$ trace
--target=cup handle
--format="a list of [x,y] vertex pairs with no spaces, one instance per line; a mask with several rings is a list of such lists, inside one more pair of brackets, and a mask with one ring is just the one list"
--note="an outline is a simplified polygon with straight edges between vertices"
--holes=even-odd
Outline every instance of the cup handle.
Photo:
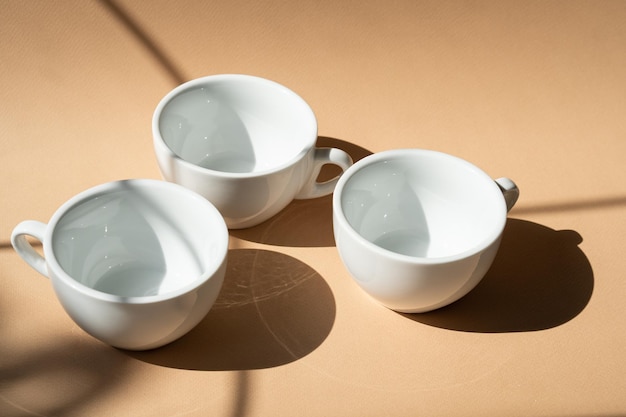
[[338,175],[332,179],[319,184],[316,180],[322,167],[327,164],[333,164],[339,166],[344,171],[348,169],[353,163],[352,158],[343,150],[336,148],[316,148],[314,155],[314,165],[311,177],[308,180],[303,187],[295,197],[297,199],[308,199],[320,197],[330,194],[333,192],[340,176]]
[[27,263],[38,272],[46,277],[49,277],[46,265],[45,258],[40,255],[32,246],[25,236],[31,236],[43,243],[45,233],[47,226],[46,224],[38,221],[31,220],[27,220],[18,224],[14,229],[11,236],[11,242],[15,250],[26,263]]
[[507,211],[511,210],[517,201],[519,197],[519,190],[515,183],[511,179],[504,177],[494,180],[502,192],[506,203]]

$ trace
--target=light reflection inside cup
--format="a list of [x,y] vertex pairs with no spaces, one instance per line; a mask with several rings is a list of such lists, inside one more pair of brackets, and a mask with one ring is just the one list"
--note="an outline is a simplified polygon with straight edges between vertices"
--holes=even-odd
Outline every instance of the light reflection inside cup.
[[245,85],[234,82],[231,85],[227,81],[204,86],[200,85],[187,89],[172,97],[163,108],[159,123],[160,132],[167,146],[178,156],[184,160],[200,167],[218,171],[234,173],[249,173],[265,171],[287,163],[301,154],[309,140],[309,129],[307,124],[303,122],[300,113],[304,104],[295,100],[289,95],[280,93],[275,86]]
[[[380,161],[364,167],[352,175],[346,183],[341,198],[342,209],[350,226],[366,240],[384,249],[404,255],[425,258],[435,258],[453,256],[479,246],[484,238],[495,233],[501,222],[502,196],[490,179],[468,165],[428,159],[416,160],[407,157]],[[485,181],[489,181],[487,189],[492,191],[485,193]]]
[[169,213],[161,212],[151,199],[136,192],[124,190],[100,196],[86,201],[68,211],[60,220],[55,229],[52,242],[59,263],[65,272],[75,280],[92,289],[123,297],[149,296],[171,292],[191,283],[201,275],[203,269],[198,255],[191,244],[178,228]]

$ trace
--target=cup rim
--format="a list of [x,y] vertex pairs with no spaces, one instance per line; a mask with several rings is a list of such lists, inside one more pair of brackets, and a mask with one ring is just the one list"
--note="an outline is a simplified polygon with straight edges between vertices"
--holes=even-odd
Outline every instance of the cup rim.
[[[150,304],[177,298],[198,288],[213,277],[227,258],[229,234],[224,219],[214,205],[198,194],[177,184],[154,179],[125,179],[97,185],[79,193],[68,200],[57,209],[46,226],[46,232],[44,237],[43,248],[45,260],[48,265],[54,272],[50,276],[54,276],[68,286],[90,297],[104,301],[125,304]],[[224,242],[219,249],[218,260],[214,261],[194,279],[189,283],[174,290],[160,294],[141,296],[122,296],[108,293],[94,289],[78,281],[68,274],[58,261],[55,255],[52,242],[55,229],[59,221],[73,208],[91,198],[118,190],[123,186],[129,186],[143,188],[154,188],[173,193],[181,194],[203,206],[209,212],[213,230],[218,236],[217,240]]]
[[[251,75],[250,74],[219,74],[209,75],[193,79],[183,83],[168,92],[158,103],[153,113],[152,122],[152,129],[153,141],[157,151],[165,154],[168,158],[173,159],[187,168],[200,173],[210,173],[214,176],[224,178],[260,178],[287,169],[295,165],[305,157],[311,149],[315,148],[318,135],[317,119],[310,105],[299,95],[284,85],[269,79]],[[234,80],[244,80],[267,85],[280,90],[302,104],[307,111],[307,117],[312,130],[311,138],[296,156],[282,163],[263,170],[248,172],[230,172],[217,170],[200,166],[188,161],[177,154],[168,146],[161,134],[159,126],[159,121],[164,108],[173,98],[186,91],[206,83],[221,81],[232,81]]]
[[507,212],[504,197],[502,197],[500,206],[497,210],[503,213],[495,224],[493,229],[477,244],[466,250],[449,255],[435,257],[415,256],[398,253],[375,244],[364,237],[354,229],[346,217],[342,205],[342,193],[349,179],[362,169],[366,167],[382,161],[420,155],[428,155],[432,157],[448,159],[464,166],[486,180],[486,184],[491,183],[494,191],[502,194],[495,181],[477,166],[461,158],[443,152],[425,149],[413,148],[404,148],[384,151],[372,154],[358,161],[342,174],[333,194],[333,218],[337,225],[347,232],[353,240],[366,247],[370,250],[380,255],[407,263],[416,264],[443,264],[463,260],[483,251],[500,238],[506,224]]

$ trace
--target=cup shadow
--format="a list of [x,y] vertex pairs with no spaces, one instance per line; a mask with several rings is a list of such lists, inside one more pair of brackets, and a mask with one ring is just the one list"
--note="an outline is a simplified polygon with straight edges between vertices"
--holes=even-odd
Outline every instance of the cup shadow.
[[[230,230],[231,235],[244,240],[278,246],[301,247],[330,247],[335,245],[332,223],[332,194],[319,198],[293,201],[279,213],[266,221],[256,226],[246,229]],[[334,138],[319,136],[315,146],[322,147],[333,147],[341,149],[348,153],[355,162],[373,153],[372,152],[355,144]],[[338,167],[331,165],[323,166],[317,181],[322,182],[332,178],[340,173]]]
[[571,320],[584,310],[592,295],[594,284],[593,270],[589,261],[579,246],[583,239],[577,232],[570,230],[557,231],[533,222],[515,219],[508,219],[499,251],[490,270],[475,289],[457,302],[433,312],[401,315],[418,322],[441,328],[460,331],[490,333],[537,331],[556,327]]
[[228,265],[224,283],[219,297],[211,310],[202,322],[182,338],[161,348],[149,351],[125,352],[130,356],[141,361],[171,368],[209,371],[262,369],[280,366],[297,360],[309,354],[322,344],[333,327],[336,311],[335,301],[331,289],[321,275],[304,263],[290,256],[273,251],[254,249],[230,249],[228,256]]

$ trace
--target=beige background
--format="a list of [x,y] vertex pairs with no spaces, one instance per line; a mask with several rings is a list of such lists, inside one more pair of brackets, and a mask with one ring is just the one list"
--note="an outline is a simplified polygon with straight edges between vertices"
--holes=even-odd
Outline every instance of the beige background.
[[[427,2],[410,0],[204,1],[4,1],[0,5],[0,416],[416,416],[626,416],[626,255],[626,1]],[[47,281],[19,259],[8,243],[12,228],[24,218],[47,221],[60,204],[77,193],[96,184],[124,178],[160,178],[152,152],[150,122],[153,109],[165,93],[184,80],[215,73],[247,73],[273,79],[293,89],[308,101],[318,116],[320,144],[343,147],[357,159],[372,152],[401,147],[431,148],[466,158],[494,176],[509,176],[517,182],[523,195],[511,213],[499,256],[484,281],[464,299],[440,311],[419,315],[400,315],[375,304],[356,287],[339,259],[332,236],[330,198],[298,202],[257,228],[231,233],[230,263],[224,289],[215,307],[196,329],[179,341],[153,352],[131,353],[111,348],[86,335],[66,316]]]

